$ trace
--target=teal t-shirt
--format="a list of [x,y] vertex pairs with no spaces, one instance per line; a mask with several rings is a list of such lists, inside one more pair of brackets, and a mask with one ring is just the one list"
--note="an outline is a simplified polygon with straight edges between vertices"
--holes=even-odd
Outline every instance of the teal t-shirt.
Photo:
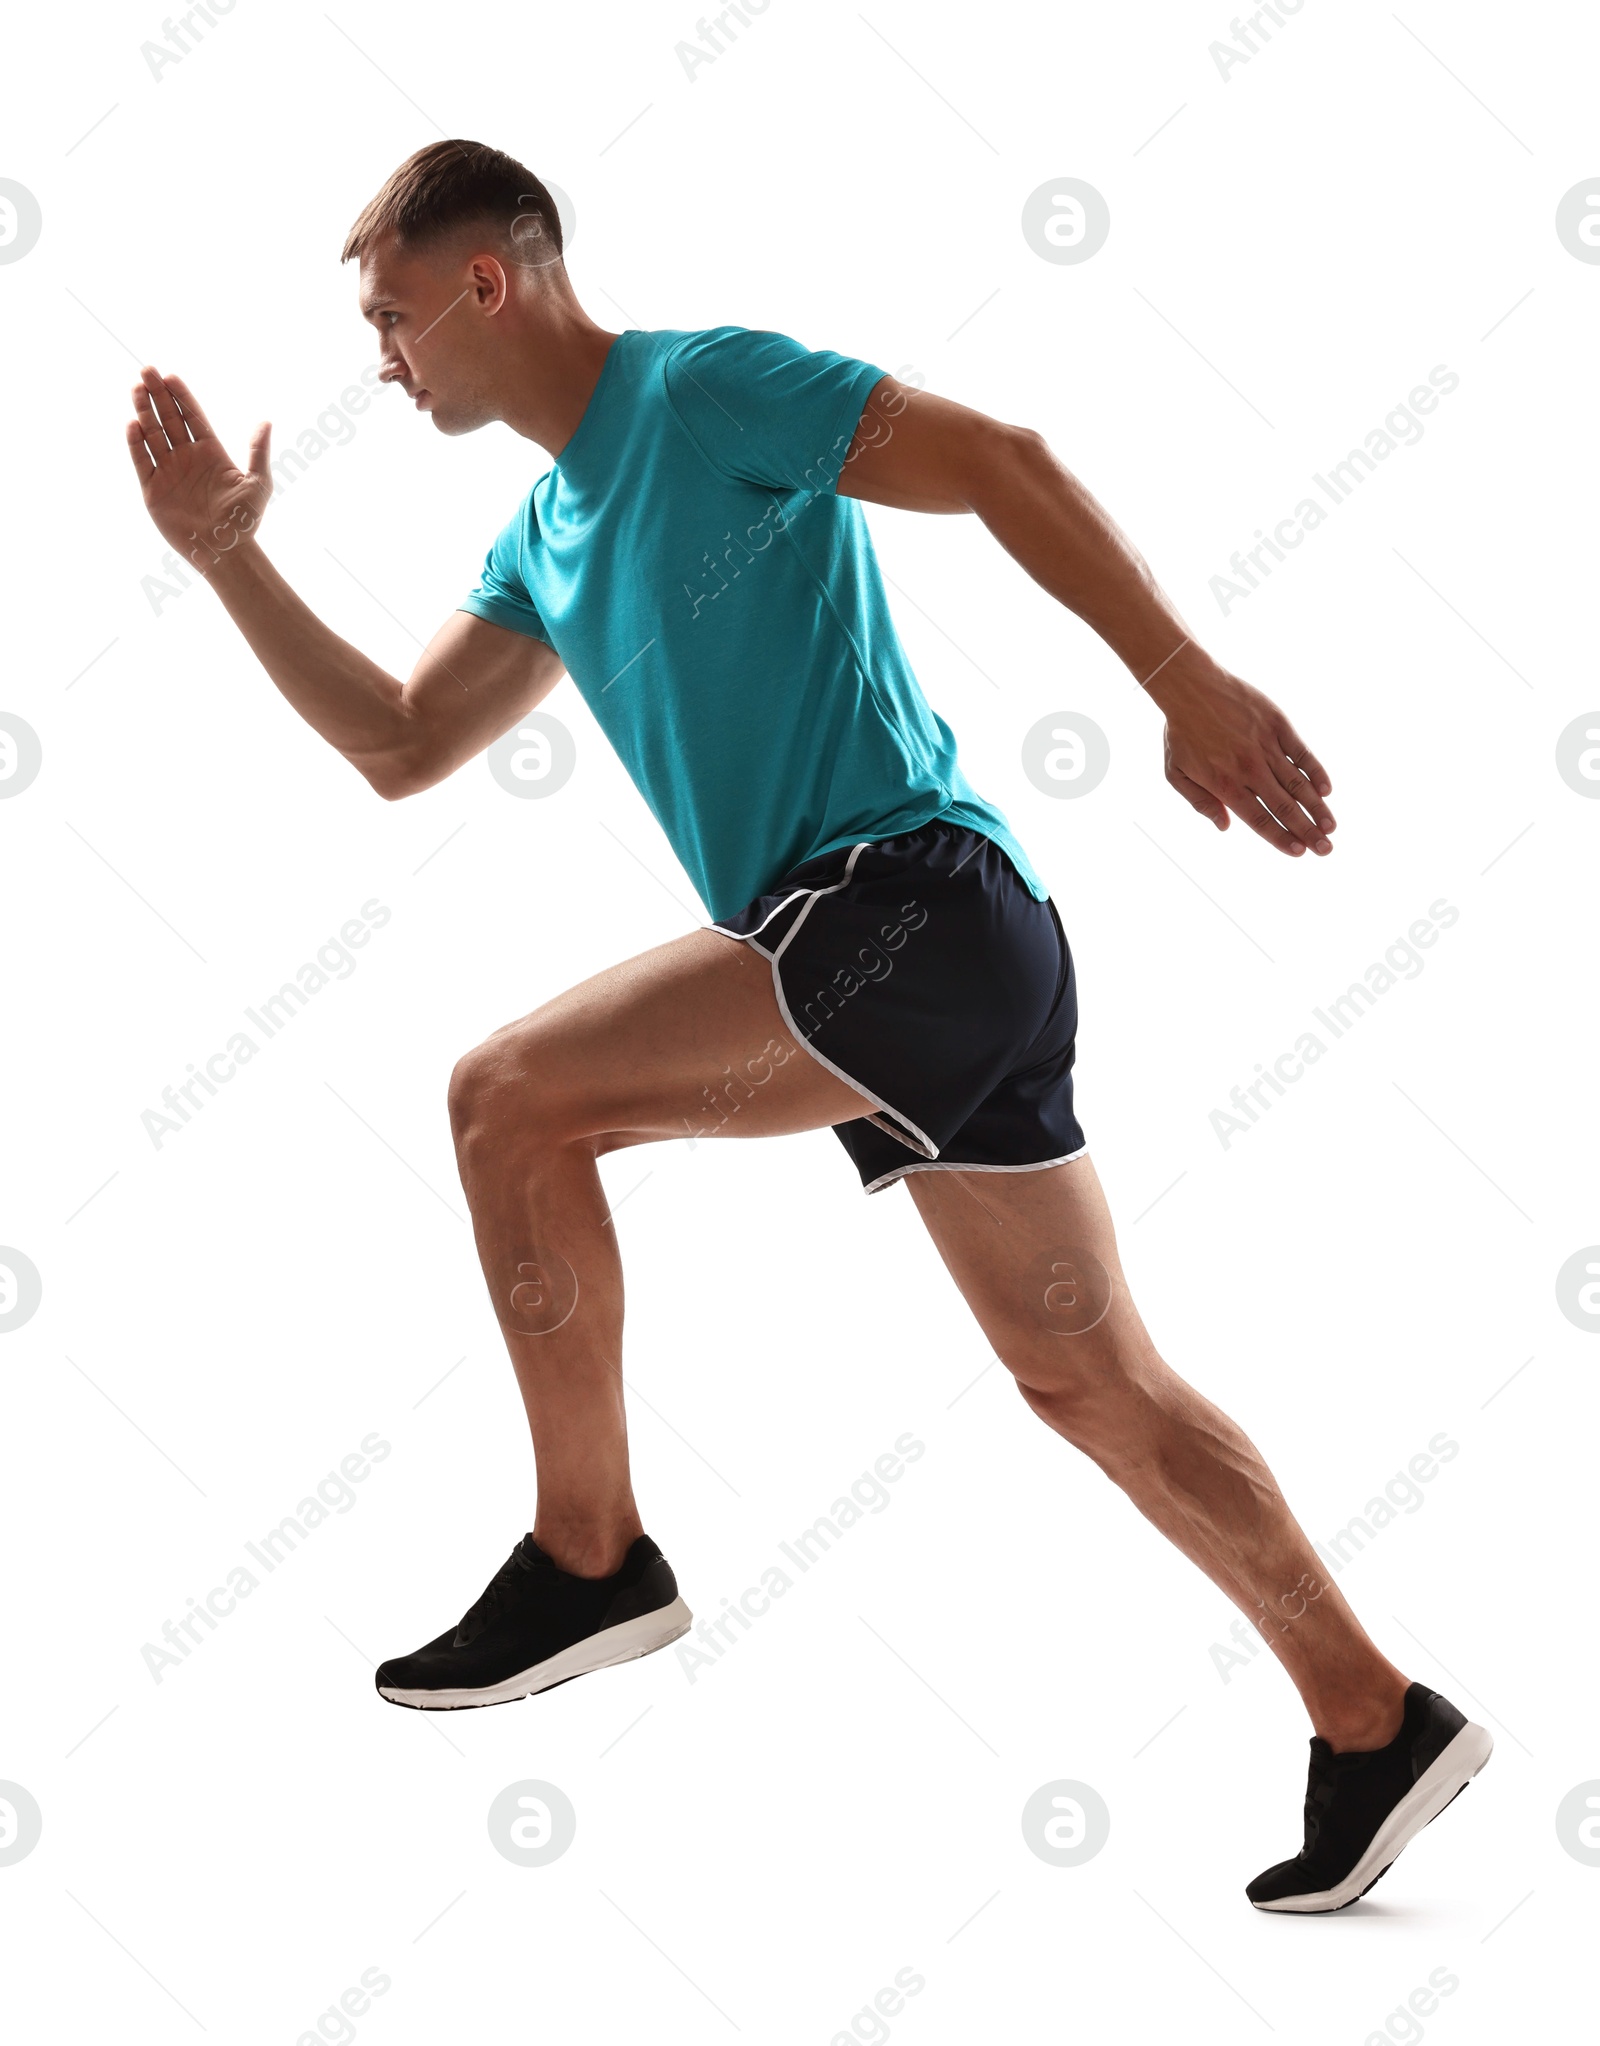
[[903,835],[937,819],[967,826],[1000,844],[1038,900],[1048,896],[1002,816],[965,781],[951,731],[928,705],[896,633],[861,504],[835,490],[868,394],[888,372],[834,351],[808,351],[786,335],[726,326],[704,330],[624,330],[613,343],[574,435],[491,546],[479,583],[459,608],[552,645],[667,836],[713,919],[731,915],[805,860],[852,844]]

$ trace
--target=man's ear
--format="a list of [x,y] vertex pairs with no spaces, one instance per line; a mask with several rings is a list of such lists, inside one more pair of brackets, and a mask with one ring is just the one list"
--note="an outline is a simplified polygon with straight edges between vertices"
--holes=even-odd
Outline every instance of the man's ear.
[[505,267],[491,255],[478,255],[471,259],[468,288],[473,292],[475,303],[483,310],[492,314],[501,309],[509,296],[509,283]]

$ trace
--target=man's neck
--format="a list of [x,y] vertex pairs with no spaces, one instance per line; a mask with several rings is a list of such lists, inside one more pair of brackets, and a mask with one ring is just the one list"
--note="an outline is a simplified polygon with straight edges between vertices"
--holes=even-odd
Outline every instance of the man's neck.
[[597,325],[576,307],[529,334],[525,373],[517,378],[501,416],[514,431],[532,440],[558,459],[578,427],[597,385],[607,357],[618,335]]

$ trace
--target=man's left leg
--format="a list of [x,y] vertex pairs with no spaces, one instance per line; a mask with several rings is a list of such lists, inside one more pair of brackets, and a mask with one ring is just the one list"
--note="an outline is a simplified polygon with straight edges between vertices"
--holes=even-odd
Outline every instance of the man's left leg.
[[794,1044],[777,1004],[768,965],[725,936],[701,929],[605,970],[498,1031],[456,1065],[449,1098],[457,1155],[488,1290],[516,1373],[534,1449],[538,1497],[532,1526],[461,1621],[419,1649],[378,1666],[376,1688],[390,1702],[422,1709],[457,1709],[519,1698],[676,1639],[692,1618],[664,1555],[644,1531],[631,1488],[624,1407],[622,1266],[597,1158],[625,1146],[698,1135],[771,1136],[830,1126],[866,1110],[864,1097]]
[[1490,1737],[1423,1685],[1411,1683],[1377,1648],[1324,1570],[1258,1450],[1239,1427],[1163,1361],[1143,1326],[1122,1272],[1109,1210],[1089,1158],[1035,1171],[913,1170],[906,1184],[949,1270],[1029,1407],[1092,1460],[1253,1621],[1297,1687],[1315,1728],[1307,1845],[1295,1862],[1267,1872],[1248,1887],[1252,1901],[1267,1909],[1325,1910],[1354,1901],[1487,1759]]

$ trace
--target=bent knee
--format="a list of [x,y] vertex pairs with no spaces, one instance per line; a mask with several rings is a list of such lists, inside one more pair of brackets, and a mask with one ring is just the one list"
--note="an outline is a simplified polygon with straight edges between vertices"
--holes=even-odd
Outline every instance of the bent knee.
[[1089,1428],[1097,1417],[1123,1406],[1137,1390],[1137,1373],[1125,1346],[1108,1332],[1099,1330],[1078,1335],[1060,1335],[1035,1339],[1006,1360],[1021,1395],[1028,1404],[1058,1425],[1070,1423]]
[[491,1040],[475,1047],[458,1058],[451,1072],[447,1093],[448,1108],[452,1132],[459,1138],[482,1112],[495,1082],[495,1066]]
[[553,1048],[543,1046],[537,1035],[521,1029],[498,1032],[460,1057],[452,1070],[448,1091],[449,1121],[458,1149],[525,1144],[534,1146],[565,1141],[587,1134],[573,1088],[563,1080],[563,1065]]

